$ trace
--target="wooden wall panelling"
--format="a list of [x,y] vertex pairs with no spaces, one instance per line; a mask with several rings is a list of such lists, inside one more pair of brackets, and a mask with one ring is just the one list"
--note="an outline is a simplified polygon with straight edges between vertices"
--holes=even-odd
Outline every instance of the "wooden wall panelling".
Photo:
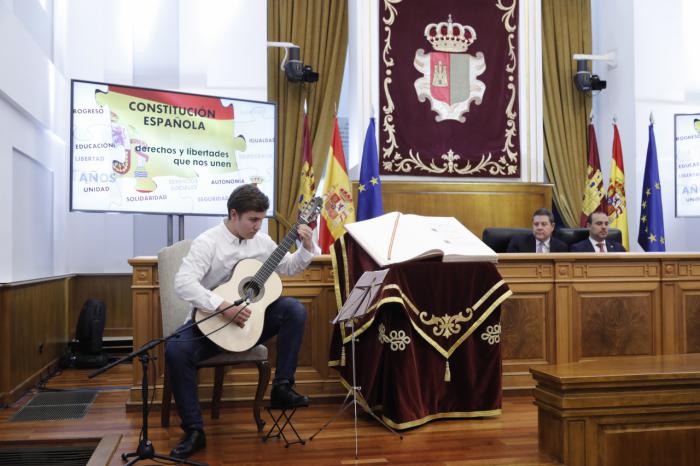
[[566,435],[564,436],[565,442],[563,450],[565,452],[566,464],[568,466],[586,466],[585,458],[586,452],[585,438],[584,433],[586,429],[586,424],[585,420],[573,418],[575,419],[567,419],[563,422],[567,425]]
[[514,294],[501,305],[501,340],[503,359],[503,385],[506,389],[514,387],[528,386],[532,379],[529,372],[529,367],[554,363],[555,353],[554,292],[553,282],[533,283],[524,284],[516,283],[509,285]]
[[680,284],[676,286],[678,291],[680,306],[678,307],[680,316],[678,317],[678,321],[683,323],[679,332],[681,352],[688,353],[700,353],[700,281],[693,283]]
[[590,457],[596,461],[591,461],[586,464],[601,466],[636,465],[645,464],[657,466],[696,466],[700,457],[700,417],[697,413],[693,416],[665,413],[661,415],[635,415],[628,418],[628,424],[622,424],[619,417],[600,417],[589,423],[594,433],[588,435],[592,443],[586,447]]
[[665,354],[682,353],[695,353],[700,352],[700,265],[697,260],[690,259],[682,260],[675,258],[662,260],[662,306],[664,310],[670,310],[663,314],[664,321],[663,350]]
[[696,317],[685,312],[684,300],[685,288],[683,283],[663,281],[661,285],[661,298],[663,311],[662,316],[663,321],[662,350],[663,354],[670,354],[692,352],[700,352],[700,339],[694,349],[688,346],[689,341],[686,329],[689,324],[692,326],[691,321],[697,322],[697,329],[700,330],[700,320],[696,320],[700,315]]
[[661,354],[661,328],[660,283],[625,283],[621,290],[621,283],[577,283],[572,288],[573,302],[571,324],[573,362],[583,358],[617,356],[632,356]]
[[[134,266],[132,278],[132,311],[133,333],[133,348],[137,349],[152,339],[162,336],[162,326],[154,325],[154,314],[160,320],[157,270],[154,264],[155,258],[149,259],[134,259],[129,262]],[[142,375],[142,370],[139,360],[134,360],[132,364],[133,369],[132,376],[133,385],[131,395],[133,399],[140,400],[140,386]],[[149,383],[153,384],[162,376],[163,360],[163,349],[161,344],[151,353],[157,357],[155,366],[158,370],[149,372]]]
[[[383,207],[385,212],[397,211],[428,216],[454,216],[471,231],[480,237],[485,227],[530,227],[532,213],[539,208],[544,207],[552,208],[552,185],[528,183],[487,183],[465,182],[405,182],[389,180],[382,180]],[[357,183],[354,183],[355,200],[357,198]]]
[[132,274],[86,274],[76,276],[71,279],[71,283],[68,325],[72,336],[75,330],[79,314],[83,304],[89,298],[102,299],[106,305],[106,322],[104,336],[130,337],[133,331],[132,326],[132,297],[131,290]]
[[11,354],[10,350],[11,346],[10,332],[11,332],[10,326],[11,318],[9,310],[9,287],[6,285],[0,285],[0,407],[5,404],[11,401],[8,395],[13,385],[10,375],[11,373],[11,361],[10,363]]
[[64,352],[68,338],[66,330],[67,312],[66,282],[70,277],[58,277],[49,279],[32,281],[7,285],[2,288],[2,302],[3,348],[0,388],[1,403],[5,404],[16,400],[42,376],[48,369]]

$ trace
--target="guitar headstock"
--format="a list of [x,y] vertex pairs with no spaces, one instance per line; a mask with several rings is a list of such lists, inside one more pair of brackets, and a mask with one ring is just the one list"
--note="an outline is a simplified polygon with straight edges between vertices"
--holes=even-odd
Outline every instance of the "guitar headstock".
[[300,210],[299,217],[299,224],[304,224],[308,225],[312,228],[315,228],[317,218],[320,212],[323,201],[322,197],[315,197],[304,204]]

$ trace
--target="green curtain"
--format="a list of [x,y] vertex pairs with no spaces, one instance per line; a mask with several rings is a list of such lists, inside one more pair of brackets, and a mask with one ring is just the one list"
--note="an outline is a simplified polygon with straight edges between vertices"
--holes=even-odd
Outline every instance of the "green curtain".
[[572,57],[574,53],[591,53],[591,13],[590,0],[542,0],[542,27],[544,112],[544,158],[546,174],[554,186],[554,202],[564,222],[570,227],[577,227],[582,206],[583,187],[587,161],[587,125],[591,107],[590,94],[584,94],[575,88],[573,81],[576,65]]
[[277,190],[275,221],[270,222],[269,229],[271,236],[279,240],[285,235],[288,227],[296,221],[297,211],[297,200],[303,156],[302,147],[304,100],[306,99],[311,134],[314,169],[317,187],[329,149],[332,134],[333,122],[340,94],[348,41],[348,0],[268,0],[268,41],[291,42],[300,46],[302,61],[320,74],[320,80],[313,84],[288,82],[280,66],[285,50],[277,48],[268,48],[268,99],[277,103],[278,109],[276,186]]

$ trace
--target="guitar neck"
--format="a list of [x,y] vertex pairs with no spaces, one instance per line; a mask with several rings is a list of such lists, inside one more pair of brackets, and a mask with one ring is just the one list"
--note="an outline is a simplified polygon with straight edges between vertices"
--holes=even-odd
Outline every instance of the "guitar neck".
[[302,222],[297,221],[267,260],[264,263],[253,278],[253,281],[261,288],[270,276],[275,270],[284,256],[290,249],[298,237],[297,228]]

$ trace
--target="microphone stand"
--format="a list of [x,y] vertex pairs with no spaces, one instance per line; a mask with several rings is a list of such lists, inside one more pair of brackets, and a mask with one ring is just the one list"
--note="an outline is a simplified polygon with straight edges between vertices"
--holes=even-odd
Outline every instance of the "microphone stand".
[[120,363],[131,360],[138,356],[142,366],[142,381],[141,385],[142,405],[142,435],[136,451],[122,454],[122,461],[134,457],[123,466],[131,466],[140,460],[157,459],[175,462],[177,464],[185,464],[195,466],[207,466],[207,464],[156,453],[152,443],[148,437],[148,370],[150,361],[154,358],[147,352],[162,343],[179,337],[181,332],[224,312],[227,310],[245,303],[244,307],[239,310],[231,321],[249,304],[249,296],[236,300],[233,304],[214,312],[199,321],[193,321],[166,337],[152,340],[131,353],[111,363],[88,374],[88,378],[92,378],[109,370]]

